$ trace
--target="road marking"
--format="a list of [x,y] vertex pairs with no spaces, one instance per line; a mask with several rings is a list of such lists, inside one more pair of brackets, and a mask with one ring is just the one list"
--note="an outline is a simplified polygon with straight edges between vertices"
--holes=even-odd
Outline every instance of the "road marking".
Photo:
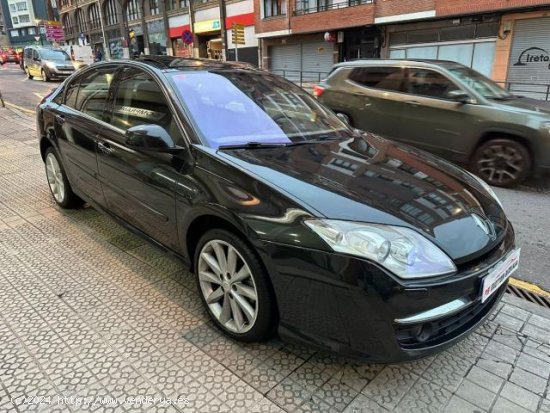
[[536,285],[531,283],[519,280],[514,278],[510,278],[509,283],[514,286],[518,287],[543,296],[550,297],[550,292],[548,292],[542,289]]
[[9,102],[5,102],[5,105],[30,114],[35,114],[35,111],[23,107]]
[[29,79],[27,77],[23,77],[25,78],[20,79],[21,82],[26,81]]
[[38,97],[38,98],[42,100],[44,97],[44,95],[42,95],[36,92],[33,92],[34,95]]

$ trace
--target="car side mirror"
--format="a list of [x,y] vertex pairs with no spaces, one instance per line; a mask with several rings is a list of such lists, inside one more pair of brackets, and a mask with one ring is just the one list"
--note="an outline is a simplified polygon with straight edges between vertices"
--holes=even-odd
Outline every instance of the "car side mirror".
[[139,150],[156,152],[173,153],[181,152],[182,148],[176,146],[172,138],[164,128],[155,124],[144,124],[129,128],[126,132],[126,137],[125,142],[128,147]]
[[336,113],[336,116],[343,122],[347,125],[349,126],[351,124],[348,116],[342,113]]
[[447,96],[451,99],[459,103],[464,104],[475,103],[475,101],[469,94],[462,90],[458,89],[459,90],[453,90],[447,93]]

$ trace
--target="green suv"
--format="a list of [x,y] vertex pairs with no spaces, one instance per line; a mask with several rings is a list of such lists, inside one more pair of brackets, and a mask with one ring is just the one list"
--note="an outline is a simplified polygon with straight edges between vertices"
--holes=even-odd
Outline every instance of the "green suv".
[[338,64],[324,81],[313,89],[318,99],[338,113],[356,128],[380,134],[421,148],[456,162],[469,165],[473,172],[482,177],[490,184],[500,186],[512,186],[519,183],[532,173],[537,175],[550,170],[550,102],[543,101],[512,95],[491,80],[469,68],[455,62],[419,60],[359,60]]

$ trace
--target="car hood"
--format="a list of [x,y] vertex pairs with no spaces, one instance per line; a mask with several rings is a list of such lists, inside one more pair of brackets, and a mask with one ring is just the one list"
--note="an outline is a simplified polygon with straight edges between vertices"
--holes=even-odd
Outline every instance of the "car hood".
[[519,108],[537,112],[540,113],[550,114],[550,101],[545,101],[529,98],[525,98],[523,97],[505,101],[499,101],[498,103],[505,106]]
[[415,148],[393,142],[371,134],[366,134],[343,141],[330,141],[275,148],[242,149],[218,151],[219,156],[276,188],[300,200],[309,207],[311,214],[325,218],[405,226],[420,232],[437,245],[458,263],[480,256],[496,246],[503,237],[507,226],[507,220],[497,201],[468,173],[450,163]]

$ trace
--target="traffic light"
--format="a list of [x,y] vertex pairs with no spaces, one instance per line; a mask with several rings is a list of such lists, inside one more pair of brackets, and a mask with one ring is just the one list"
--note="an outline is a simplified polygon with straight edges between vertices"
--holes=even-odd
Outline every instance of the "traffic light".
[[244,45],[245,43],[244,30],[244,25],[235,23],[233,23],[232,28],[232,40],[233,44],[240,45]]

